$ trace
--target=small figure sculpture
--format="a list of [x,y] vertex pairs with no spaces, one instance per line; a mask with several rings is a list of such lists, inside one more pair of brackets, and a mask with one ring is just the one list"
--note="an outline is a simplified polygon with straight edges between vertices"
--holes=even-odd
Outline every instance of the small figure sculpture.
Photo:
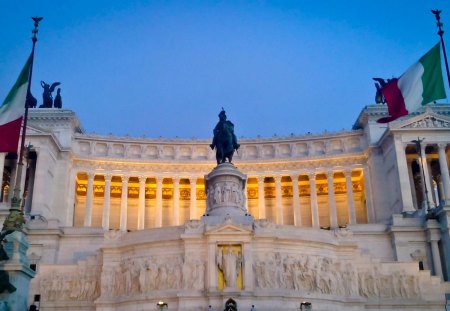
[[386,79],[386,80],[382,78],[373,78],[374,81],[376,81],[375,86],[377,90],[376,93],[375,98],[375,102],[378,104],[385,104],[386,102],[386,101],[383,94],[382,95],[382,90],[387,84],[391,82],[392,79]]
[[57,91],[57,95],[55,96],[54,103],[53,107],[56,108],[57,108],[61,109],[62,107],[62,98],[60,94],[61,90],[61,88],[58,88]]
[[32,92],[28,93],[26,100],[26,104],[28,108],[36,108],[37,104],[37,100],[36,99],[31,93]]
[[60,82],[56,82],[51,85],[48,84],[43,81],[41,81],[41,85],[44,90],[43,93],[43,104],[38,107],[41,108],[52,108],[53,106],[53,101],[52,92],[54,91],[55,87],[61,84]]
[[219,115],[220,120],[215,127],[213,131],[214,135],[212,143],[210,145],[211,149],[216,148],[216,156],[217,164],[226,163],[226,157],[231,164],[233,158],[234,150],[238,150],[240,146],[234,133],[234,124],[230,121],[228,121],[225,112],[223,108]]

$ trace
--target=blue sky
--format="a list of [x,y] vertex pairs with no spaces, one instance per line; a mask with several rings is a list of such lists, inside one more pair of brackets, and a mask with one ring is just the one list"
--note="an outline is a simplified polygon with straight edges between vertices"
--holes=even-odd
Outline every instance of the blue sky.
[[39,31],[32,85],[33,94],[41,104],[42,90],[39,81],[61,82],[63,107],[76,111],[87,133],[176,138],[210,138],[220,109],[224,107],[230,120],[235,123],[236,134],[247,138],[281,136],[328,132],[350,129],[363,107],[374,103],[375,87],[371,77],[398,77],[433,46],[439,39],[431,9],[441,8],[446,39],[450,30],[450,4],[449,0],[355,1],[129,1],[112,0],[20,1],[0,0],[0,99],[4,98],[15,80],[31,49],[32,16],[43,16]]

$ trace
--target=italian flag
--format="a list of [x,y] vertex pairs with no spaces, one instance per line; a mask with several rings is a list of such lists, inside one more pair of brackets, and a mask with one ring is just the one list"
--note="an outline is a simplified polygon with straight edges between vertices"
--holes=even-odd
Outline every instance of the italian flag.
[[25,110],[25,105],[27,93],[28,83],[31,65],[31,55],[28,59],[17,80],[0,107],[0,152],[17,152],[21,126],[23,117]]
[[441,68],[440,49],[440,43],[438,43],[405,72],[400,78],[391,80],[383,87],[381,91],[386,101],[390,117],[381,118],[376,122],[383,123],[387,123],[416,110],[422,106],[426,105],[438,99],[446,98]]

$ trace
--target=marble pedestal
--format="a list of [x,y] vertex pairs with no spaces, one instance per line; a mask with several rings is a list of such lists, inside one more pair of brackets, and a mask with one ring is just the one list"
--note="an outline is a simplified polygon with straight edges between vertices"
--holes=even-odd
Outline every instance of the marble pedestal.
[[254,221],[253,217],[248,214],[245,204],[246,200],[245,189],[246,179],[246,175],[239,171],[232,163],[222,163],[215,167],[209,174],[205,176],[205,186],[207,193],[207,206],[205,214],[201,220],[208,225],[215,225],[223,223],[228,219],[231,219],[233,223],[249,225]]
[[[6,290],[0,293],[0,302],[2,302],[4,309],[10,311],[21,311],[28,310],[29,283],[36,273],[30,269],[26,254],[28,247],[28,242],[24,233],[16,231],[5,237],[7,241],[4,245],[4,248],[9,258],[9,259],[0,262],[0,271],[7,274],[9,277],[9,283],[15,287],[15,291]],[[10,285],[11,290],[13,290]]]

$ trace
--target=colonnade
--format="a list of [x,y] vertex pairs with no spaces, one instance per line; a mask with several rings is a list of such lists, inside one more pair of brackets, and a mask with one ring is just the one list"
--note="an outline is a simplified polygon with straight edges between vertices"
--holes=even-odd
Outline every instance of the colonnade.
[[[371,190],[367,185],[369,181],[365,167],[308,172],[298,172],[290,174],[279,174],[249,175],[247,186],[247,193],[252,190],[258,195],[248,195],[247,202],[248,210],[256,219],[269,219],[278,224],[286,224],[298,226],[310,226],[316,228],[335,228],[350,224],[365,223],[371,220],[373,213],[373,207],[371,201]],[[165,225],[179,225],[190,219],[199,219],[206,208],[206,197],[202,177],[160,176],[133,176],[125,174],[117,175],[101,172],[81,171],[74,174],[76,178],[74,200],[75,206],[73,223],[77,226],[93,227],[94,198],[103,199],[101,205],[98,203],[96,209],[101,208],[101,226],[106,230],[111,229],[111,212],[112,206],[111,197],[112,181],[114,177],[115,188],[120,187],[120,206],[118,191],[115,200],[120,210],[118,230],[140,230],[153,227],[159,228]],[[133,204],[137,205],[137,225],[132,228],[128,227],[130,212],[130,189],[134,189]],[[181,202],[185,208],[189,201],[188,213],[183,213],[184,217],[180,216],[180,206]],[[163,191],[170,193],[170,199],[163,199]],[[359,195],[357,201],[353,190],[356,185]],[[96,195],[93,191],[95,187],[104,189]],[[170,208],[163,208],[163,201],[167,203]],[[134,185],[129,186],[131,177]],[[150,188],[152,196],[147,195]],[[179,196],[183,189],[185,195]],[[151,217],[153,223],[147,223]],[[152,217],[145,214],[150,212]]]
[[[420,145],[421,151],[417,150],[418,146],[405,143],[396,142],[396,147],[400,152],[398,158],[399,175],[405,178],[400,178],[402,195],[404,202],[404,211],[412,211],[423,208],[430,209],[441,206],[450,201],[450,176],[448,164],[448,159],[446,151],[447,143],[428,143],[422,142]],[[439,171],[432,168],[432,162],[437,160],[439,167]],[[416,174],[413,169],[414,164],[418,169]],[[408,149],[413,150],[407,154]],[[415,191],[421,191],[420,195]],[[433,152],[426,152],[431,149]],[[425,180],[425,187],[422,185]]]
[[[448,159],[446,151],[447,143],[427,143],[423,140],[420,142],[406,143],[396,140],[395,145],[397,153],[397,161],[400,179],[400,187],[402,194],[404,212],[411,212],[420,209],[425,213],[429,213],[438,207],[446,205],[450,200],[450,176],[448,164]],[[432,216],[426,224],[426,235],[429,245],[431,253],[433,270],[434,274],[443,277],[441,258],[441,252],[438,244],[441,239],[440,226]],[[439,166],[433,168],[432,163],[436,164],[436,159]]]

